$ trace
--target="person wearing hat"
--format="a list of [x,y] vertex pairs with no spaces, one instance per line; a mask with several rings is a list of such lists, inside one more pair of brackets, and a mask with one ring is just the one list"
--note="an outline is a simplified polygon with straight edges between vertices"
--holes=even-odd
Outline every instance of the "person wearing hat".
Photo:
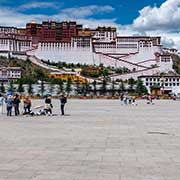
[[67,98],[63,92],[61,95],[60,93],[60,97],[61,111],[61,115],[64,115],[64,107],[67,102]]

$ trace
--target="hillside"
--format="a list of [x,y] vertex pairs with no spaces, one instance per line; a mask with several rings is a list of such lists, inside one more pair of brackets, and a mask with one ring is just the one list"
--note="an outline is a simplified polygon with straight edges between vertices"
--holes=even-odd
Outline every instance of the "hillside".
[[180,75],[180,57],[178,55],[172,54],[171,54],[173,61],[173,68],[176,72],[177,73]]
[[36,70],[40,69],[46,74],[50,72],[32,63],[31,61],[27,60],[26,61],[24,60],[19,59],[15,58],[8,59],[5,57],[0,57],[0,67],[21,67],[22,71],[22,75],[26,75],[31,73],[32,75]]

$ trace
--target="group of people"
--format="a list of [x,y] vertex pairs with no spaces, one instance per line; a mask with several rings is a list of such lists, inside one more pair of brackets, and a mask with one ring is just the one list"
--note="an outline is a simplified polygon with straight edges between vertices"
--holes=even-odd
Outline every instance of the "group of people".
[[[122,94],[120,95],[121,105],[133,105],[137,106],[136,99],[136,97],[134,96],[130,96]],[[153,101],[153,97],[150,95],[148,95],[145,97],[147,101],[147,104],[151,104],[154,105]]]
[[123,93],[120,97],[121,103],[121,105],[137,105],[136,102],[136,98],[134,95],[133,97],[124,95]]
[[[11,94],[7,94],[4,98],[2,94],[0,94],[0,112],[2,115],[3,111],[3,105],[5,101],[6,107],[7,116],[12,116],[12,112],[14,107],[14,112],[15,116],[21,115],[20,114],[19,105],[21,102],[21,97],[17,94],[13,95]],[[25,97],[23,101],[24,105],[24,110],[23,114],[25,114],[30,113],[31,103],[31,101],[28,96],[26,97]]]
[[[6,110],[7,116],[12,116],[12,112],[14,108],[14,115],[17,116],[21,114],[26,115],[52,115],[52,111],[53,107],[51,97],[50,95],[46,96],[44,104],[42,107],[44,109],[42,109],[38,112],[33,112],[32,108],[31,110],[32,105],[31,101],[28,95],[22,99],[18,94],[12,95],[13,94],[8,94],[4,97],[1,93],[0,95],[0,114],[4,113],[3,112],[3,104],[6,104]],[[61,94],[59,98],[60,102],[61,115],[65,115],[64,111],[64,107],[67,102],[67,98],[64,93],[62,94]],[[19,106],[23,101],[23,107],[24,111],[21,113],[20,114]]]

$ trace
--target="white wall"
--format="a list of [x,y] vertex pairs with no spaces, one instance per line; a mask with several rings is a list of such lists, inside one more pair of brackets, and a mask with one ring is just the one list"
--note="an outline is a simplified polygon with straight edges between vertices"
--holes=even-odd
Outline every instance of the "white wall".
[[112,81],[114,78],[114,80],[119,79],[126,80],[132,78],[136,80],[138,80],[136,79],[140,76],[146,75],[150,75],[155,74],[160,72],[160,69],[158,68],[154,68],[152,69],[146,70],[138,72],[130,73],[121,75],[113,76],[111,77]]
[[38,49],[34,51],[34,55],[40,59],[51,60],[56,62],[60,61],[64,61],[67,63],[75,63],[75,64],[79,62],[80,63],[93,64],[93,56],[92,52],[90,48],[74,48],[52,47],[48,47],[44,46],[46,47],[38,47]]

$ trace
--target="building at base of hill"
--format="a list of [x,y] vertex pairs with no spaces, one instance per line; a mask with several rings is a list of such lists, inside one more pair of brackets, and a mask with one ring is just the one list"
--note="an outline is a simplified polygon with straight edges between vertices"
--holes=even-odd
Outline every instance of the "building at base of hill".
[[2,83],[7,82],[11,82],[17,80],[21,78],[21,74],[22,72],[20,67],[0,67],[0,81],[1,83],[4,82]]
[[145,85],[149,93],[149,94],[156,95],[168,95],[172,94],[175,95],[180,96],[180,76],[178,75],[145,75],[143,76],[139,76],[138,79],[142,80],[144,85]]

